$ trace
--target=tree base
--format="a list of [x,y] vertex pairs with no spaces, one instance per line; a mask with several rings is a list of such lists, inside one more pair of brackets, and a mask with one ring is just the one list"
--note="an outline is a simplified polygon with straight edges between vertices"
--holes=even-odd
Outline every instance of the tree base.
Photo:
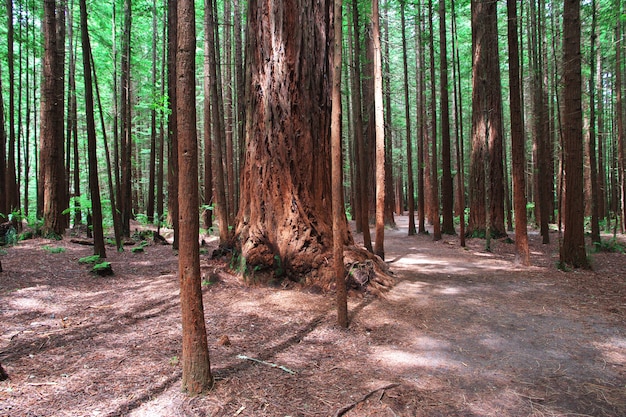
[[[282,286],[289,285],[289,282],[297,283],[305,287],[320,291],[330,291],[335,289],[335,276],[332,265],[332,253],[316,256],[316,267],[310,268],[306,273],[292,273],[284,268],[284,264],[275,256],[266,256],[266,263],[260,263],[257,256],[254,267],[250,267],[240,254],[233,254],[229,265],[233,271],[243,277],[245,282],[252,285],[261,285]],[[395,281],[388,266],[382,259],[363,248],[355,246],[344,246],[344,261],[347,289],[379,295],[391,289]],[[227,251],[219,251],[220,254]]]

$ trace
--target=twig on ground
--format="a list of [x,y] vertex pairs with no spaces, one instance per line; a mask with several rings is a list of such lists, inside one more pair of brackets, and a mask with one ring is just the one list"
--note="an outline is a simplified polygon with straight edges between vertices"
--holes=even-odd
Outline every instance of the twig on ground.
[[258,359],[246,356],[247,355],[238,355],[237,358],[245,360],[248,360],[263,364],[272,367],[280,369],[290,374],[294,375],[297,373],[296,372],[289,369],[284,366],[272,363]]
[[396,387],[401,385],[397,383],[393,383],[376,389],[371,391],[365,395],[360,399],[354,402],[339,409],[334,415],[334,417],[340,417],[342,416],[353,408],[360,403],[366,401],[369,397],[377,392],[382,391]]

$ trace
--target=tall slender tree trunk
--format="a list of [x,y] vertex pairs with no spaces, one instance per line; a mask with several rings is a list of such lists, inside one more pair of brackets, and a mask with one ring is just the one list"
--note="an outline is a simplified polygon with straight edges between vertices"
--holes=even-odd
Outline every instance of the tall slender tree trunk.
[[580,28],[580,0],[565,0],[563,14],[563,136],[564,156],[563,167],[565,178],[565,186],[564,217],[565,229],[560,254],[560,263],[577,268],[588,268],[589,265],[585,248],[584,235],[583,163],[583,152],[581,90],[582,86],[580,44],[581,35]]
[[235,202],[238,198],[238,193],[235,187],[235,172],[233,117],[233,89],[232,66],[232,53],[233,45],[231,40],[232,28],[231,3],[228,0],[224,2],[224,47],[225,73],[223,78],[223,108],[225,113],[223,118],[224,128],[227,189],[227,201],[229,226],[232,226],[232,222],[235,212]]
[[361,230],[363,234],[364,245],[368,251],[373,252],[369,223],[369,194],[367,185],[368,171],[367,157],[369,153],[365,141],[363,129],[363,114],[361,86],[361,63],[360,58],[361,52],[358,4],[357,0],[352,0],[352,21],[354,29],[354,50],[352,70],[352,107],[355,139],[357,151],[358,183],[359,184],[358,193],[360,212],[357,217],[361,224]]
[[[213,214],[215,205],[214,198],[214,188],[212,160],[213,159],[212,144],[212,123],[211,119],[212,115],[211,110],[211,72],[209,59],[204,59],[203,70],[203,80],[204,102],[203,108],[204,150],[204,180],[205,184],[204,197],[206,207],[203,214],[204,227],[209,231],[213,226]],[[204,53],[208,58],[211,39],[209,36],[205,36],[204,43]],[[205,33],[209,33],[208,27],[205,27]],[[208,23],[205,18],[205,23]]]
[[98,86],[97,74],[95,70],[95,63],[93,57],[92,51],[90,51],[91,68],[93,69],[93,84],[95,87],[95,91],[97,100],[100,119],[100,126],[102,132],[106,165],[107,178],[108,182],[111,214],[113,225],[116,248],[119,252],[123,249],[121,231],[121,217],[118,209],[117,208],[117,198],[116,191],[113,180],[113,171],[106,130],[106,126],[104,118],[104,114],[101,97]]
[[342,0],[334,0],[332,13],[333,17],[333,46],[332,50],[331,119],[330,125],[331,135],[331,162],[332,214],[333,252],[333,266],[336,284],[336,296],[338,325],[347,329],[348,325],[347,291],[345,277],[345,269],[343,259],[345,228],[345,216],[343,194],[342,154],[341,133],[341,80],[342,58]]
[[540,45],[543,35],[542,12],[534,2],[530,8],[532,37],[531,44],[531,56],[533,80],[532,86],[533,135],[535,142],[535,160],[536,164],[535,185],[536,206],[535,213],[540,229],[544,244],[549,244],[550,198],[549,183],[551,179],[547,177],[550,173],[550,158],[549,154],[551,151],[548,127],[548,111],[544,104],[546,100],[543,96],[547,94],[544,88],[544,74],[546,70],[543,65],[543,58]]
[[604,119],[603,115],[604,109],[604,94],[602,82],[602,58],[601,47],[596,48],[596,67],[595,72],[596,76],[595,80],[596,84],[597,98],[597,122],[598,166],[598,175],[597,179],[598,183],[598,212],[600,218],[607,219],[607,204],[606,199],[608,194],[606,188],[605,150],[604,125]]
[[19,209],[19,193],[17,185],[16,149],[15,104],[15,69],[14,48],[13,1],[6,0],[7,12],[7,21],[8,25],[7,32],[7,56],[9,83],[8,89],[9,91],[9,113],[8,150],[6,168],[5,174],[6,178],[6,197],[8,204],[7,212],[12,212]]
[[[156,186],[156,207],[158,230],[160,231],[161,224],[164,219],[164,199],[165,161],[165,113],[162,109],[159,113],[159,136],[158,140],[159,146],[159,153]],[[161,60],[160,77],[161,81],[160,96],[165,98],[166,85],[167,63],[167,36],[168,0],[163,0],[163,17],[162,26],[161,49]]]
[[212,132],[212,162],[216,212],[219,224],[220,244],[226,244],[229,240],[231,233],[229,229],[231,225],[226,190],[224,166],[223,165],[223,121],[220,103],[218,84],[217,61],[217,52],[214,45],[218,44],[216,37],[216,25],[214,19],[214,12],[212,0],[205,0],[205,32],[209,38],[214,41],[207,44],[208,48],[209,69],[210,71],[211,106],[212,116],[211,120]]
[[179,234],[178,193],[178,180],[179,176],[178,157],[177,127],[177,99],[176,82],[177,24],[177,4],[176,0],[168,0],[168,61],[167,65],[168,75],[168,95],[170,103],[170,112],[168,120],[168,128],[167,135],[169,144],[168,153],[168,210],[174,231],[173,246],[174,250],[178,249]]
[[98,255],[102,258],[106,258],[106,252],[104,241],[102,218],[102,212],[98,176],[96,144],[96,137],[94,113],[94,102],[92,80],[92,69],[90,60],[91,54],[91,49],[88,30],[86,0],[80,0],[79,4],[80,10],[80,24],[81,40],[83,56],[83,64],[84,90],[85,96],[88,149],[89,179],[89,184],[92,207],[92,216],[94,247],[94,254]]
[[455,130],[456,152],[457,186],[457,207],[459,218],[459,240],[461,248],[466,246],[465,237],[465,185],[464,152],[463,118],[462,103],[460,60],[458,43],[457,22],[454,2],[451,3],[452,11],[452,35],[453,55],[455,58],[453,60],[454,91],[455,103],[454,107],[455,111]]
[[406,1],[402,0],[400,5],[401,9],[401,26],[402,40],[403,66],[405,109],[406,131],[406,147],[407,169],[407,192],[408,214],[409,219],[408,228],[408,236],[416,235],[415,216],[414,185],[412,143],[411,135],[410,98],[408,82],[408,63],[406,39],[406,22],[405,15]]
[[374,75],[374,101],[375,135],[375,157],[376,163],[375,167],[376,199],[376,226],[374,250],[375,254],[384,259],[385,195],[385,140],[383,107],[382,52],[381,48],[379,15],[378,0],[372,0],[372,36],[374,51],[374,59],[373,63]]
[[433,224],[433,239],[436,241],[442,239],[441,231],[439,199],[438,168],[437,133],[437,114],[436,110],[437,106],[436,92],[435,69],[434,33],[433,24],[434,17],[433,6],[433,0],[429,0],[428,11],[429,9],[429,23],[430,39],[429,43],[430,55],[430,82],[431,100],[430,104],[431,128],[431,147],[432,151],[431,160],[431,186],[432,216],[431,220]]
[[[403,197],[395,195],[394,179],[394,169],[392,157],[392,150],[394,146],[392,131],[392,112],[391,99],[390,76],[389,28],[388,19],[389,0],[385,0],[383,11],[383,28],[381,36],[385,38],[381,46],[382,83],[383,87],[384,119],[385,154],[385,225],[395,229],[396,226],[394,216],[394,212],[396,205],[396,199],[400,199]],[[401,173],[395,174],[401,178]]]
[[618,173],[618,182],[620,187],[619,198],[621,205],[618,203],[620,223],[623,234],[626,230],[624,223],[626,220],[626,182],[625,137],[624,122],[622,80],[623,70],[622,66],[623,44],[623,37],[621,19],[621,0],[616,0],[616,5],[615,9],[618,15],[616,30],[615,81],[615,116],[617,125]]
[[44,19],[43,24],[44,38],[43,83],[41,93],[40,185],[43,191],[43,214],[44,222],[42,230],[44,235],[55,235],[60,236],[64,233],[65,223],[63,214],[65,198],[63,191],[65,186],[64,151],[63,94],[63,61],[59,62],[60,55],[58,49],[63,47],[63,43],[59,44],[58,26],[64,20],[58,16],[59,8],[54,0],[45,0],[44,5]]
[[[0,66],[0,195],[5,196],[6,194],[6,149],[7,137],[5,128],[4,107],[2,76],[2,66]],[[6,198],[2,198],[0,201],[0,215],[7,216],[9,213],[8,206],[8,202]],[[1,220],[5,221],[6,217]]]
[[418,3],[414,21],[415,37],[416,71],[416,105],[417,135],[417,172],[418,186],[417,193],[418,199],[417,203],[418,219],[418,233],[422,234],[426,234],[425,221],[426,212],[425,205],[424,153],[425,131],[424,78],[424,58],[421,25],[422,9],[420,0]]
[[120,147],[121,175],[121,182],[120,186],[121,192],[120,207],[122,223],[122,231],[124,236],[130,236],[130,220],[132,216],[133,201],[132,196],[132,123],[131,100],[131,35],[132,15],[131,0],[124,0],[124,19],[122,41],[121,78],[121,117],[122,127]]
[[521,101],[522,91],[521,86],[517,15],[517,7],[516,0],[507,0],[509,64],[510,118],[511,116],[511,140],[512,168],[514,203],[516,256],[517,261],[523,265],[530,265],[530,257],[527,232],[526,189],[525,174],[526,164],[525,141],[523,128],[522,107]]
[[213,378],[211,373],[202,295],[199,254],[198,148],[197,144],[195,98],[195,47],[196,41],[194,0],[178,0],[177,5],[177,31],[176,90],[178,94],[177,105],[177,127],[179,166],[179,195],[186,197],[179,200],[179,224],[180,228],[179,261],[180,292],[183,332],[182,361],[182,389],[192,395],[196,395],[213,388]]
[[597,43],[597,36],[596,32],[597,20],[597,5],[596,0],[592,0],[592,21],[591,34],[590,57],[589,97],[589,135],[588,150],[590,170],[590,180],[591,226],[591,238],[593,243],[601,243],[599,221],[599,205],[598,178],[596,151],[596,132],[595,75],[595,64],[596,54],[595,50]]
[[454,195],[451,161],[451,146],[450,123],[448,80],[447,40],[446,31],[446,7],[445,0],[439,0],[439,29],[440,37],[439,41],[440,49],[440,98],[441,120],[442,162],[441,195],[442,193],[442,233],[449,234],[455,234],[453,207],[454,202],[453,193]]
[[[156,103],[154,103],[150,113],[150,150],[149,169],[148,191],[146,211],[147,218],[150,223],[154,223],[155,199],[156,161],[157,145],[157,114]],[[153,0],[151,14],[152,12],[152,65],[151,72],[152,79],[153,97],[157,98],[157,41],[158,37],[157,26],[157,13],[156,0]]]
[[[78,144],[78,136],[76,84],[76,54],[74,48],[73,19],[73,15],[71,8],[67,8],[69,12],[68,16],[70,22],[68,26],[69,51],[68,98],[68,106],[66,134],[68,144],[66,157],[68,161],[66,172],[69,190],[69,181],[72,176],[73,182],[73,197],[79,197],[81,188],[80,181],[80,158]],[[75,198],[73,204],[74,226],[81,224],[82,220],[82,209],[78,198]],[[69,158],[71,154],[73,157],[73,177],[70,169]]]

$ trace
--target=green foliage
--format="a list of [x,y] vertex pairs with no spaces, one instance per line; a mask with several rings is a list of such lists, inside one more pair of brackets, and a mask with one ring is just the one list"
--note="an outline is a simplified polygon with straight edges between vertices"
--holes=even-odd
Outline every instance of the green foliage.
[[626,253],[626,245],[618,241],[615,237],[607,240],[601,240],[601,242],[594,242],[594,251],[599,252],[618,253],[622,254]]
[[47,245],[46,245],[42,247],[42,251],[43,250],[49,253],[54,254],[62,253],[66,252],[66,249],[63,247],[55,247]]
[[1,239],[0,237],[0,245],[14,245],[19,241],[18,236],[15,229],[12,226]]
[[100,256],[98,255],[93,255],[85,257],[79,259],[79,264],[94,264],[100,260]]
[[111,263],[109,262],[104,261],[96,264],[93,266],[91,271],[96,274],[100,276],[102,276],[113,275],[113,271],[111,265]]
[[147,241],[143,241],[137,246],[132,248],[131,251],[133,253],[143,253],[146,246],[148,246],[148,242]]
[[74,213],[77,211],[86,210],[90,210],[92,207],[91,199],[89,197],[82,195],[78,195],[80,196],[75,196],[70,199],[70,201],[73,205],[63,210],[62,214],[67,214]]

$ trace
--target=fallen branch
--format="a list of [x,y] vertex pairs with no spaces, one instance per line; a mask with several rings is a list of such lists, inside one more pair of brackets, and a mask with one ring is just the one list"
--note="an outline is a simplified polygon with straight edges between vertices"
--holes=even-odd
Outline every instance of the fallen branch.
[[365,395],[359,400],[354,402],[339,409],[334,415],[334,417],[340,417],[342,416],[360,403],[365,401],[371,396],[377,392],[382,391],[396,387],[401,385],[397,383],[393,383],[376,389],[371,391]]
[[94,245],[93,241],[78,239],[71,239],[70,242],[76,244],[87,246],[94,246]]
[[294,375],[297,373],[281,365],[279,365],[265,361],[258,359],[246,356],[247,355],[238,355],[237,358],[245,360],[249,360],[252,361],[272,367],[280,369],[290,374]]

